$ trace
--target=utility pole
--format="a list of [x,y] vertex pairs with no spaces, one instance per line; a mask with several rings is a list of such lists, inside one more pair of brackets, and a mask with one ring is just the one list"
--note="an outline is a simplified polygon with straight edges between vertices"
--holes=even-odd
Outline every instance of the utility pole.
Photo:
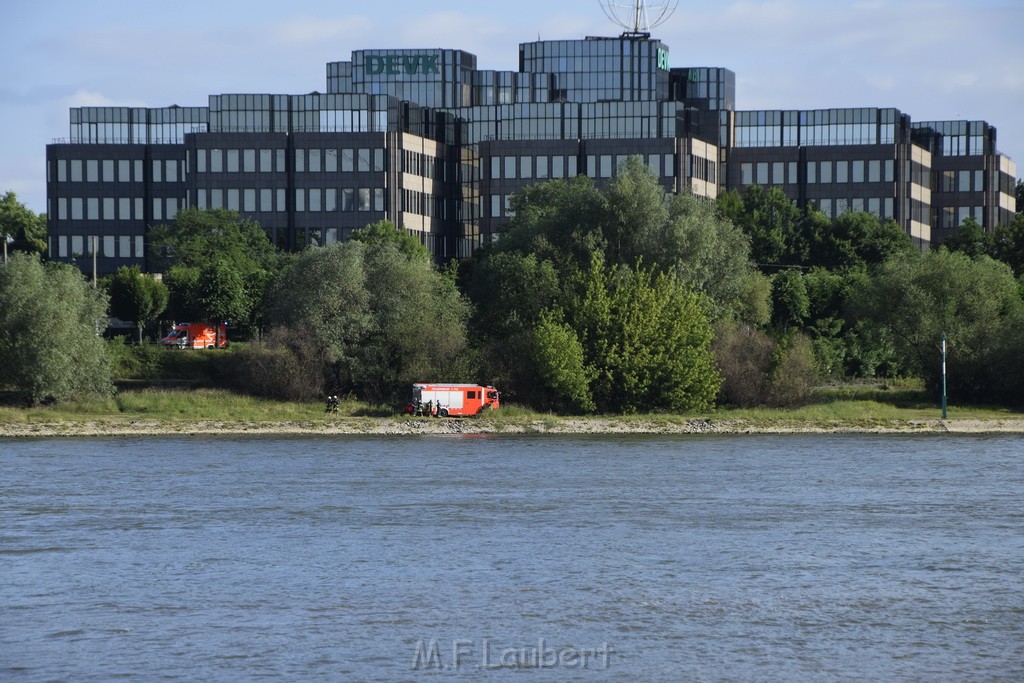
[[98,236],[94,235],[92,237],[93,246],[92,253],[93,259],[92,270],[93,288],[96,289],[97,287],[97,262],[98,240]]
[[942,420],[947,420],[947,392],[946,349],[947,337],[945,332],[943,332],[942,337],[942,411]]

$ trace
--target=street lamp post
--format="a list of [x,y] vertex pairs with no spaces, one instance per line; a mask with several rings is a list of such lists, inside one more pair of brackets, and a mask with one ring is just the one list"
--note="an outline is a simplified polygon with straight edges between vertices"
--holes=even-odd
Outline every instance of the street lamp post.
[[944,331],[942,338],[942,412],[942,419],[947,420],[947,382],[946,359],[946,349],[947,337]]

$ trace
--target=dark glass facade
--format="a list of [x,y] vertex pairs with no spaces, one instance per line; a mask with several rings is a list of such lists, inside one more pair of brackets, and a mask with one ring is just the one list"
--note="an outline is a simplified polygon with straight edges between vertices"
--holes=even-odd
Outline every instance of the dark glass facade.
[[671,67],[669,47],[644,33],[617,37],[528,42],[519,46],[519,71],[479,70],[474,54],[450,49],[356,50],[349,61],[328,63],[325,94],[211,94],[207,107],[160,108],[85,107],[70,110],[70,139],[47,147],[50,253],[57,259],[80,262],[95,248],[101,273],[125,264],[145,264],[147,227],[172,220],[181,207],[228,208],[259,221],[277,247],[295,250],[346,239],[354,229],[384,218],[421,240],[439,259],[467,256],[507,223],[510,196],[529,184],[582,174],[606,183],[629,155],[640,155],[668,193],[687,190],[712,200],[720,191],[755,184],[777,186],[801,205],[813,204],[831,216],[858,209],[896,220],[921,246],[943,237],[970,216],[989,230],[1012,219],[1015,165],[995,149],[995,129],[982,122],[914,122],[898,109],[860,109],[735,111],[736,74],[722,67]]

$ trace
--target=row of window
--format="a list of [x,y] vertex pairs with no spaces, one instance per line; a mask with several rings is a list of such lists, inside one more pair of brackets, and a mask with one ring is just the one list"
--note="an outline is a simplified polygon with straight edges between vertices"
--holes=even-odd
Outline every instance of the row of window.
[[877,198],[869,198],[856,197],[852,198],[829,198],[817,200],[819,210],[832,219],[850,211],[855,212],[869,212],[884,220],[895,219],[894,202],[893,197]]
[[984,170],[964,170],[956,171],[948,170],[935,174],[935,185],[932,189],[936,191],[947,192],[960,191],[958,192],[984,191]]
[[[109,159],[100,160],[92,159],[85,160],[77,159],[57,159],[55,163],[56,167],[56,178],[58,182],[132,182],[144,182],[143,167],[143,160]],[[152,162],[152,182],[176,182],[184,178],[182,162],[178,160],[154,160]]]
[[[299,188],[294,191],[295,212],[385,211],[385,190],[381,188]],[[232,188],[227,190],[217,189],[199,189],[196,193],[196,206],[201,209],[225,209],[250,213],[261,212],[287,212],[287,191],[282,188],[274,189]]]
[[442,197],[411,190],[403,190],[401,196],[401,211],[444,220],[447,216],[446,203]]
[[[578,162],[576,156],[522,156],[490,156],[490,178],[495,179],[523,179],[572,178],[578,174]],[[586,174],[593,178],[611,178],[620,166],[624,164],[629,155],[586,155]],[[651,154],[646,156],[645,160],[652,172],[659,177],[675,177],[675,154]]]
[[[881,182],[895,182],[895,160],[881,160],[827,161],[811,161],[806,163],[806,183],[811,184]],[[742,185],[795,184],[800,182],[798,176],[798,162],[750,162],[740,163]]]
[[973,218],[980,226],[985,227],[984,210],[982,206],[976,206],[974,207],[937,207],[933,208],[934,224],[943,229],[951,229],[959,227],[969,218]]
[[[57,202],[57,220],[117,220],[126,221],[130,220],[141,221],[145,220],[143,198],[139,197],[102,198],[90,197],[58,197]],[[154,220],[173,220],[178,210],[185,205],[184,200],[172,197],[167,198],[155,197],[152,202]]]
[[144,238],[140,235],[135,236],[125,235],[61,235],[56,237],[56,252],[59,258],[68,258],[91,257],[95,250],[97,255],[106,258],[131,258],[142,259],[144,254]]
[[[196,171],[200,173],[242,172],[247,173],[285,173],[286,149],[196,149]],[[385,170],[385,157],[383,149],[357,148],[341,149],[294,149],[294,169],[296,173],[313,172],[377,172]]]
[[444,180],[445,168],[445,161],[442,159],[417,152],[406,150],[401,155],[403,173],[439,180]]

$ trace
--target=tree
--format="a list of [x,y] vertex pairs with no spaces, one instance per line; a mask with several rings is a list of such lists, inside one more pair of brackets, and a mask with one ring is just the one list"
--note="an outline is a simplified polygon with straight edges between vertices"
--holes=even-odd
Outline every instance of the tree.
[[718,202],[723,215],[743,230],[751,239],[751,259],[764,270],[779,265],[795,265],[789,244],[801,219],[800,210],[779,188],[766,189],[756,184],[745,187],[739,201],[727,191]]
[[245,327],[255,327],[261,317],[266,288],[279,267],[279,257],[262,227],[256,222],[242,218],[234,211],[189,208],[179,211],[171,224],[153,227],[150,232],[151,269],[166,272],[172,313],[180,319],[188,319],[227,322]]
[[1017,282],[1007,266],[984,256],[972,259],[961,253],[938,250],[913,259],[900,255],[887,261],[876,274],[851,295],[851,315],[880,327],[891,336],[898,354],[909,369],[925,379],[928,387],[937,393],[941,380],[938,344],[944,332],[949,340],[949,391],[958,400],[1010,401],[1019,402],[1023,399],[1019,342],[1024,336],[1024,305]]
[[893,220],[883,221],[873,214],[866,212],[845,212],[833,221],[833,237],[837,258],[835,262],[819,264],[829,267],[848,267],[877,266],[893,256],[918,253],[912,240]]
[[321,362],[332,370],[332,391],[352,390],[372,401],[383,402],[400,400],[414,381],[458,381],[467,371],[463,368],[467,342],[465,325],[470,310],[451,281],[435,270],[429,261],[406,253],[395,243],[386,240],[372,243],[353,241],[304,252],[274,280],[268,294],[267,321],[272,326],[285,326],[300,335],[307,335],[313,340]]
[[808,320],[810,313],[810,302],[803,276],[798,270],[788,269],[776,273],[772,278],[772,321],[778,330],[785,330],[791,327],[800,327]]
[[63,400],[87,394],[107,394],[111,388],[111,368],[105,343],[99,333],[106,325],[107,297],[102,291],[91,289],[76,269],[65,265],[42,263],[38,255],[14,254],[0,268],[0,384],[16,391],[30,404],[51,400]]
[[1024,214],[1024,179],[1018,179],[1016,185],[1015,191],[1016,201],[1016,213],[1019,218]]
[[713,404],[720,382],[710,347],[712,336],[706,303],[700,295],[687,289],[672,275],[641,269],[633,270],[623,267],[606,269],[600,256],[595,254],[588,269],[580,273],[574,284],[575,295],[565,310],[567,321],[576,332],[592,377],[591,390],[597,410],[608,412],[633,412],[655,410],[703,410]]
[[142,274],[138,266],[122,266],[107,281],[107,289],[110,299],[110,310],[113,316],[128,321],[135,321],[137,329],[137,341],[141,344],[144,327],[157,320],[167,307],[169,298],[167,286],[150,275]]
[[537,374],[544,395],[541,401],[541,408],[575,412],[589,412],[595,410],[595,406],[589,385],[592,378],[592,369],[587,367],[583,348],[575,331],[561,319],[560,313],[544,310],[532,334],[529,349],[529,359]]
[[943,241],[939,248],[945,248],[952,252],[960,252],[971,258],[975,258],[992,253],[995,243],[992,235],[985,233],[982,228],[973,217],[968,217],[959,228],[957,232]]
[[367,244],[391,244],[397,247],[399,251],[409,259],[430,261],[431,257],[429,250],[422,243],[407,232],[399,229],[391,221],[382,220],[368,225],[353,232],[350,239]]
[[1019,213],[1009,226],[997,230],[993,236],[990,254],[995,258],[1009,265],[1018,278],[1024,276],[1024,213]]
[[14,192],[7,191],[0,200],[0,239],[3,243],[5,255],[10,250],[30,252],[45,255],[47,250],[46,239],[46,215],[37,215],[20,202]]

